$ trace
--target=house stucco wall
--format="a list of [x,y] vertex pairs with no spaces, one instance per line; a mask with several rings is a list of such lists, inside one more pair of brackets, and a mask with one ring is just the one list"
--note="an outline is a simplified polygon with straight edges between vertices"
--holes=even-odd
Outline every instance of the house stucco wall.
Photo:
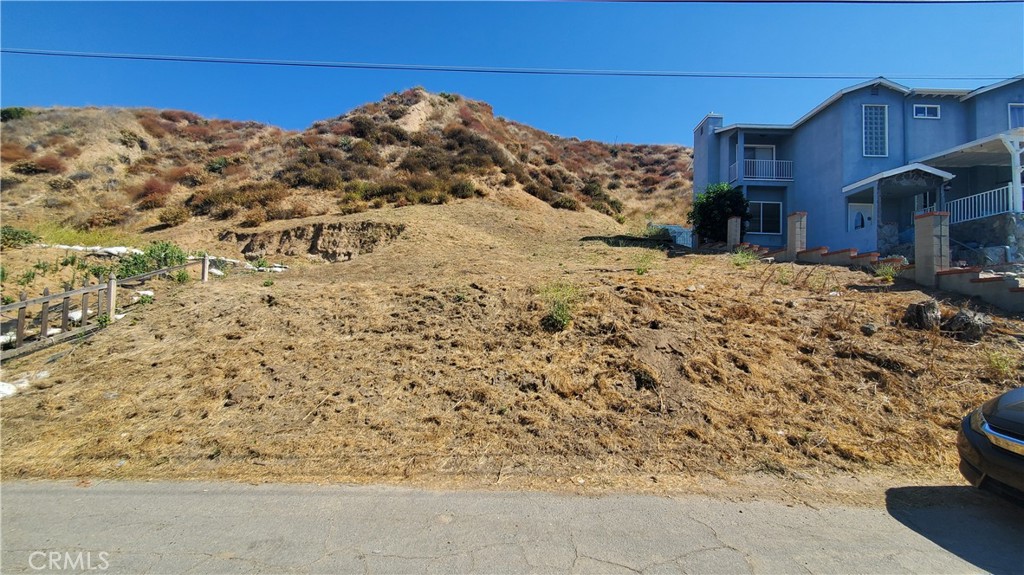
[[718,137],[714,132],[715,129],[722,126],[723,120],[721,116],[707,115],[694,130],[694,153],[693,174],[694,182],[693,189],[694,197],[705,189],[709,184],[721,181],[718,169],[718,154],[719,150]]
[[[868,87],[846,94],[837,103],[841,111],[843,127],[843,180],[840,187],[853,183],[883,171],[902,166],[905,162],[904,138],[905,122],[903,115],[904,94],[879,85],[876,89]],[[865,157],[863,153],[863,105],[884,105],[888,107],[888,154],[884,157]],[[877,95],[872,94],[873,89],[877,91]]]
[[1024,103],[1024,78],[1001,87],[975,96],[967,100],[972,112],[969,116],[971,133],[970,140],[983,138],[1009,129],[1009,103]]
[[[905,137],[905,156],[907,162],[926,156],[953,148],[972,139],[968,129],[967,105],[957,97],[929,97],[913,96],[906,99],[903,108],[906,126]],[[914,105],[939,105],[940,119],[914,118],[913,113]]]
[[797,210],[807,212],[807,247],[817,247],[830,243],[830,231],[840,227],[845,230],[845,221],[836,221],[835,212],[844,202],[841,192],[843,145],[843,127],[839,107],[837,102],[823,110],[799,126],[791,137],[794,180],[789,189],[789,201],[787,208],[790,212]]

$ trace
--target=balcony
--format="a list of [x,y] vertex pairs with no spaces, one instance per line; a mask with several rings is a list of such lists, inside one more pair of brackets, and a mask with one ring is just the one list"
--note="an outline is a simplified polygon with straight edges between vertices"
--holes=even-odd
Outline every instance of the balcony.
[[793,181],[793,162],[786,160],[754,160],[748,159],[742,161],[742,173],[738,173],[739,164],[734,163],[729,166],[729,181],[733,182],[739,179],[769,181]]

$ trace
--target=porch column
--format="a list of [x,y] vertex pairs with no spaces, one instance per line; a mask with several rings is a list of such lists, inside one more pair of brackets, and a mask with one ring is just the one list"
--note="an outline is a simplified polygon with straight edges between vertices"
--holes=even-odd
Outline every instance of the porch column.
[[1008,150],[1010,154],[1011,176],[1010,180],[1011,196],[1011,208],[1013,212],[1024,212],[1024,195],[1021,183],[1022,166],[1021,157],[1024,152],[1024,138],[1019,137],[1003,136],[1001,139]]
[[[744,181],[745,177],[744,148],[745,150],[745,134],[742,129],[738,130],[737,139],[736,161],[737,167],[737,181]],[[746,190],[744,185],[744,197],[746,197]]]
[[949,212],[928,212],[915,216],[915,283],[931,287],[936,286],[936,273],[949,268],[950,256],[949,231]]
[[806,249],[806,234],[807,212],[794,212],[787,217],[787,234],[786,255],[787,261],[796,261],[798,253]]
[[741,233],[742,217],[734,216],[728,219],[727,224],[727,245],[729,250],[733,250],[740,242],[741,238]]

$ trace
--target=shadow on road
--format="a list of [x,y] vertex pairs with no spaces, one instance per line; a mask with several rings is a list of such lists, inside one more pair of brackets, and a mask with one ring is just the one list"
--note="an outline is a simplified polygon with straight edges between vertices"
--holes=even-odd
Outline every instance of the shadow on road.
[[892,517],[924,537],[982,570],[995,574],[1018,574],[1024,571],[1024,510],[1021,506],[992,494],[966,486],[912,486],[888,489],[886,493],[886,508]]

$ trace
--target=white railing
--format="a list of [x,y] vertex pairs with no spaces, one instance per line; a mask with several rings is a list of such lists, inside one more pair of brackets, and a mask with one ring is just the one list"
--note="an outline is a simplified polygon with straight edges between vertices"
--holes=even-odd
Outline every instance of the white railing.
[[1009,185],[999,188],[962,198],[946,202],[945,206],[950,215],[950,223],[953,224],[982,218],[1014,211],[1012,204],[1012,193]]
[[748,159],[744,161],[744,178],[748,179],[767,180],[780,180],[787,181],[793,179],[793,162],[784,160],[752,160]]
[[738,173],[738,163],[734,163],[729,166],[729,182],[736,181],[740,177],[753,180],[780,181],[789,181],[793,180],[793,162],[784,160],[743,160],[743,174]]

